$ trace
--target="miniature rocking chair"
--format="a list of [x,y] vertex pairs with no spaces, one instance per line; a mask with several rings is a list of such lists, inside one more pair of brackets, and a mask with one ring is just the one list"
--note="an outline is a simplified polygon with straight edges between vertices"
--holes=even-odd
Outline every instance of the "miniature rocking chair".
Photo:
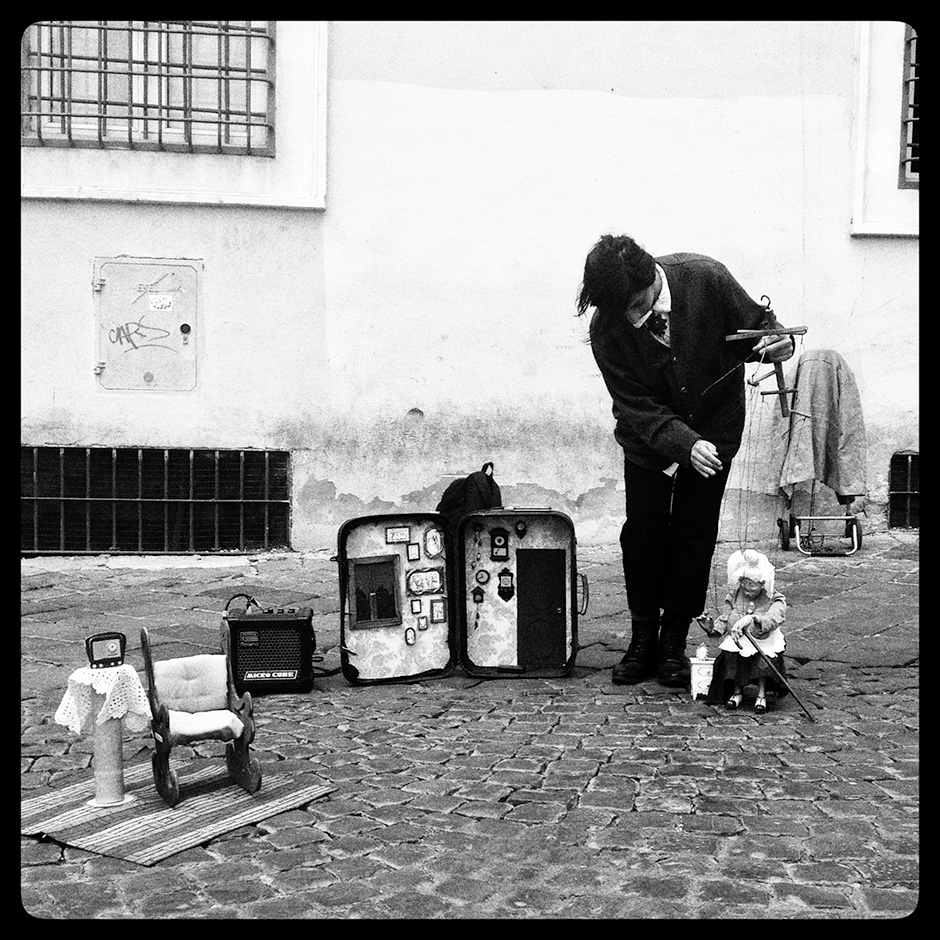
[[250,692],[238,697],[235,690],[224,633],[222,654],[205,654],[154,662],[147,628],[141,628],[141,646],[148,686],[148,693],[152,714],[151,728],[155,747],[152,762],[156,790],[168,805],[175,806],[181,798],[177,777],[170,765],[170,752],[175,745],[204,740],[226,741],[225,756],[229,776],[248,793],[255,793],[261,786],[261,768],[258,759],[251,756],[249,748],[256,734]]

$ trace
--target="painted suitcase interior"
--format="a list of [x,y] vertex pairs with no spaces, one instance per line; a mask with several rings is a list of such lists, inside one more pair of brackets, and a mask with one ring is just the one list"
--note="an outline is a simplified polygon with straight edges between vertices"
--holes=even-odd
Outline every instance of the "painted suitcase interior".
[[417,514],[394,517],[370,517],[352,522],[345,527],[341,551],[345,552],[347,575],[343,640],[349,664],[356,670],[359,681],[377,681],[414,676],[446,670],[452,665],[452,651],[447,568],[448,562],[443,517]]
[[566,515],[549,511],[491,511],[471,515],[460,526],[462,578],[458,588],[463,594],[460,616],[465,621],[462,637],[461,659],[468,670],[563,673],[573,666],[576,643],[575,585],[575,540],[572,522]]

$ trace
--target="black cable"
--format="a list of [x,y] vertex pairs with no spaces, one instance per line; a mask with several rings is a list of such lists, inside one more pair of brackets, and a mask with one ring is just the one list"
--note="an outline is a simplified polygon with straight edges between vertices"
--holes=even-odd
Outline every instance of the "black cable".
[[242,598],[246,599],[249,605],[253,605],[261,610],[261,607],[253,597],[247,594],[239,593],[232,596],[225,605],[225,611],[229,610],[229,606],[236,598]]

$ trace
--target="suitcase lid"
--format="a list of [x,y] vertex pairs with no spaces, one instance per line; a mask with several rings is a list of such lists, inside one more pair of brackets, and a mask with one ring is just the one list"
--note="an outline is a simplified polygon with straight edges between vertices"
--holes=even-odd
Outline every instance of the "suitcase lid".
[[[406,682],[449,674],[458,662],[454,629],[454,602],[453,565],[450,561],[452,542],[446,518],[435,511],[384,513],[355,517],[344,522],[337,533],[340,599],[342,672],[354,684],[385,682]],[[372,629],[401,631],[404,638],[411,634],[410,646],[430,628],[434,636],[446,638],[447,661],[424,670],[397,675],[363,677],[356,663],[363,650],[353,649],[349,639],[355,634],[363,642]],[[347,613],[348,589],[356,583],[363,565],[385,563],[392,558],[398,559],[394,581],[395,607],[380,614],[372,627],[360,620],[353,621],[352,605]],[[421,617],[426,623],[421,627],[412,602],[422,600]],[[390,574],[385,570],[379,577],[386,580]],[[442,650],[435,646],[432,659]]]

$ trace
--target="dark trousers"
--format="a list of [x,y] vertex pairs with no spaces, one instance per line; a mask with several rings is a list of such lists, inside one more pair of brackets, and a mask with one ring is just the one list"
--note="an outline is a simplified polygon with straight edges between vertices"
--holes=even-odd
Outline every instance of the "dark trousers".
[[722,500],[731,462],[726,462],[722,471],[711,478],[703,477],[693,469],[680,467],[674,476],[643,468],[625,459],[626,518],[620,537],[628,605],[634,619],[657,618],[662,610],[664,617],[692,620],[705,610],[712,561],[718,533]]

